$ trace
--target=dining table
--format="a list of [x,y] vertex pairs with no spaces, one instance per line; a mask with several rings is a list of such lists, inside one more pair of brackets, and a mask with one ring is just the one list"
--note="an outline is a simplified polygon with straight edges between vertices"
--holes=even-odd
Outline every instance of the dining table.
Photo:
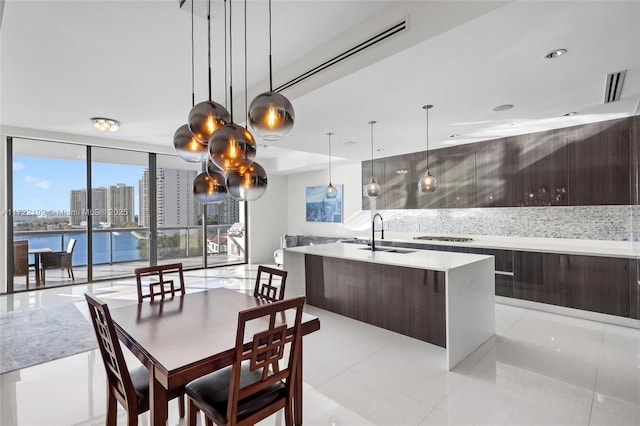
[[41,260],[42,254],[47,253],[51,253],[53,249],[49,248],[33,248],[28,250],[28,254],[32,254],[34,257],[34,268],[35,272],[36,286],[40,285],[42,280],[41,279],[41,272],[42,264]]
[[[214,288],[156,301],[127,305],[111,309],[111,314],[119,340],[149,369],[150,381],[149,392],[151,425],[166,425],[168,414],[168,391],[181,388],[194,379],[233,364],[238,316],[238,312],[268,303],[251,295],[227,288]],[[302,425],[302,357],[299,357],[294,384],[294,424]],[[301,327],[303,336],[320,330],[320,320],[314,316],[303,312]]]

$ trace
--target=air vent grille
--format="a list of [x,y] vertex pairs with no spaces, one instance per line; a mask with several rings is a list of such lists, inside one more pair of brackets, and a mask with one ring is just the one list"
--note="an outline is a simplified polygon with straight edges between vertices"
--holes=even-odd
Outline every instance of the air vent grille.
[[607,74],[605,86],[604,103],[608,103],[617,101],[620,99],[624,81],[627,70],[623,70],[625,71],[621,71]]
[[339,54],[317,66],[305,72],[283,84],[275,88],[274,91],[279,92],[295,85],[330,67],[335,65],[360,52],[370,48],[390,37],[399,34],[407,29],[407,20],[405,19],[376,34],[365,41]]

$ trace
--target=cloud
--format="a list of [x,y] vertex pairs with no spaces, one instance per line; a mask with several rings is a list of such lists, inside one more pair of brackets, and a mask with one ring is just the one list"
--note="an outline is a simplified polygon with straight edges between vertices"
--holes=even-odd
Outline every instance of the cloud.
[[49,189],[52,185],[53,184],[49,181],[40,179],[40,178],[32,176],[26,176],[25,179],[26,182],[31,184],[36,187],[44,189]]
[[21,170],[25,169],[26,167],[24,163],[16,161],[14,161],[13,164],[13,169],[14,171]]

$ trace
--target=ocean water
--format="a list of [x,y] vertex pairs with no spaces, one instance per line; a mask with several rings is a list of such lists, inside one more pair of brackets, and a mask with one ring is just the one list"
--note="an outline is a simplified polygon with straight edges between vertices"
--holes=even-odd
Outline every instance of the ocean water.
[[[131,232],[122,231],[117,233],[97,233],[93,234],[93,264],[107,264],[113,262],[135,261],[142,259],[141,253],[137,247],[139,239],[134,236]],[[56,235],[30,236],[26,238],[29,242],[29,249],[40,248],[49,248],[53,251],[61,251],[66,249],[69,240],[72,238],[76,239],[72,260],[73,266],[83,266],[87,265],[87,236],[83,233],[77,234],[65,234],[63,243],[60,233]],[[110,247],[113,243],[112,259],[109,259]],[[25,239],[16,235],[16,240]]]

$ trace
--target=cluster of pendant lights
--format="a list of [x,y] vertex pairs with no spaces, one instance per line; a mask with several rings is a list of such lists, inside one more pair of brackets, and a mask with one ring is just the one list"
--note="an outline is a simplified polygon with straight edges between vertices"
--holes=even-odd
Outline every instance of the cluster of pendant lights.
[[[233,104],[232,81],[229,86],[229,95],[231,99],[231,114],[225,107],[211,99],[211,29],[210,18],[211,0],[209,0],[208,8],[209,78],[209,99],[194,105],[188,116],[188,124],[182,125],[174,134],[174,147],[177,154],[186,161],[203,163],[203,172],[196,177],[193,183],[193,191],[196,198],[203,204],[223,202],[228,194],[237,201],[255,201],[265,193],[267,185],[267,175],[263,167],[254,161],[257,149],[255,139],[249,129],[233,122]],[[270,91],[258,95],[251,103],[247,116],[247,120],[254,132],[265,140],[276,141],[285,137],[292,129],[295,117],[293,107],[287,98],[279,93],[273,92],[272,84],[271,45],[271,0],[269,0],[269,67]],[[193,67],[193,0],[192,2],[192,69]],[[231,33],[231,0],[229,0],[229,33]],[[246,0],[245,1],[245,57],[246,55]],[[226,20],[227,0],[225,0],[225,22]],[[246,65],[245,67],[245,92],[246,88]],[[229,45],[231,50],[231,37],[229,37]]]

